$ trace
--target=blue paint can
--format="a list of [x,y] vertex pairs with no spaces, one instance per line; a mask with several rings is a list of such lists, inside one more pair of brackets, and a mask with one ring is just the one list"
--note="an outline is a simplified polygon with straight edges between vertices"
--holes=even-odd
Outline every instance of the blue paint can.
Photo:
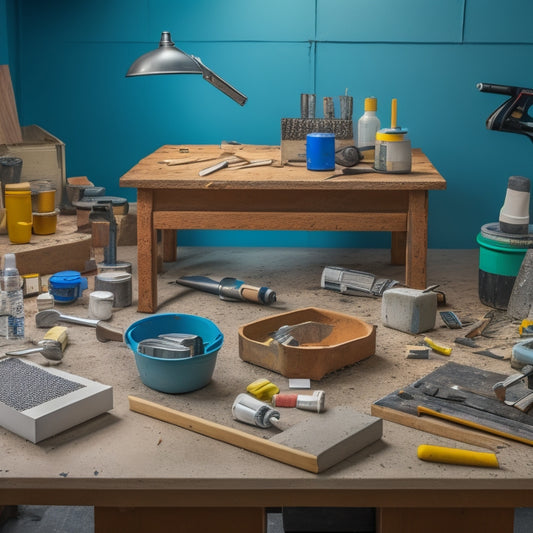
[[335,135],[332,133],[311,133],[306,135],[306,151],[307,169],[317,171],[330,171],[335,169]]

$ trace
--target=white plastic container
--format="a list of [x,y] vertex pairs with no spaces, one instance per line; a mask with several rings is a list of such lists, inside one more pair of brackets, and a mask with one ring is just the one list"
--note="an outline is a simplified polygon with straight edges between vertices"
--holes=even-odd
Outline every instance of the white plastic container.
[[421,290],[401,287],[402,288],[394,288],[384,291],[382,299],[382,323],[387,327],[409,333],[416,334],[430,330],[435,327],[437,308],[437,293],[431,291],[425,292]]
[[114,293],[109,291],[93,291],[89,297],[89,318],[101,320],[106,320],[111,319],[114,301]]
[[364,109],[364,113],[358,121],[357,128],[357,146],[363,156],[365,161],[374,161],[374,156],[376,134],[381,126],[379,118],[377,116],[377,98],[373,97],[365,98]]

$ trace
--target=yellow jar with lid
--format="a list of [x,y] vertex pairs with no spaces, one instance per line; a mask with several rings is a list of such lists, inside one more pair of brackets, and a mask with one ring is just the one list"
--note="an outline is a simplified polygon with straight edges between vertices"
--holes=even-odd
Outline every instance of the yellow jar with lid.
[[21,182],[23,183],[5,184],[5,206],[7,217],[7,228],[9,239],[12,243],[21,244],[30,242],[32,230],[32,213],[31,190],[29,182]]

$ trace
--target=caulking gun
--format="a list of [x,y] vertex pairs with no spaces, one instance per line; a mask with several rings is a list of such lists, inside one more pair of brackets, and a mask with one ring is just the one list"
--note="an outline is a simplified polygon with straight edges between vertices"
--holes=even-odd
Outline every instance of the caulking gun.
[[527,135],[533,142],[533,118],[529,114],[529,109],[533,102],[533,89],[514,86],[502,85],[486,83],[478,83],[477,87],[479,91],[506,95],[510,97],[491,114],[486,121],[487,128],[493,130]]

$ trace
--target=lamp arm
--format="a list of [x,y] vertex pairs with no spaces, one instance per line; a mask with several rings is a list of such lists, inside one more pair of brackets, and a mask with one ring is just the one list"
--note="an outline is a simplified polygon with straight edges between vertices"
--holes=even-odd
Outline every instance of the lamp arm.
[[246,103],[247,97],[228,83],[202,63],[198,57],[191,56],[199,65],[204,79],[229,97],[242,106]]

